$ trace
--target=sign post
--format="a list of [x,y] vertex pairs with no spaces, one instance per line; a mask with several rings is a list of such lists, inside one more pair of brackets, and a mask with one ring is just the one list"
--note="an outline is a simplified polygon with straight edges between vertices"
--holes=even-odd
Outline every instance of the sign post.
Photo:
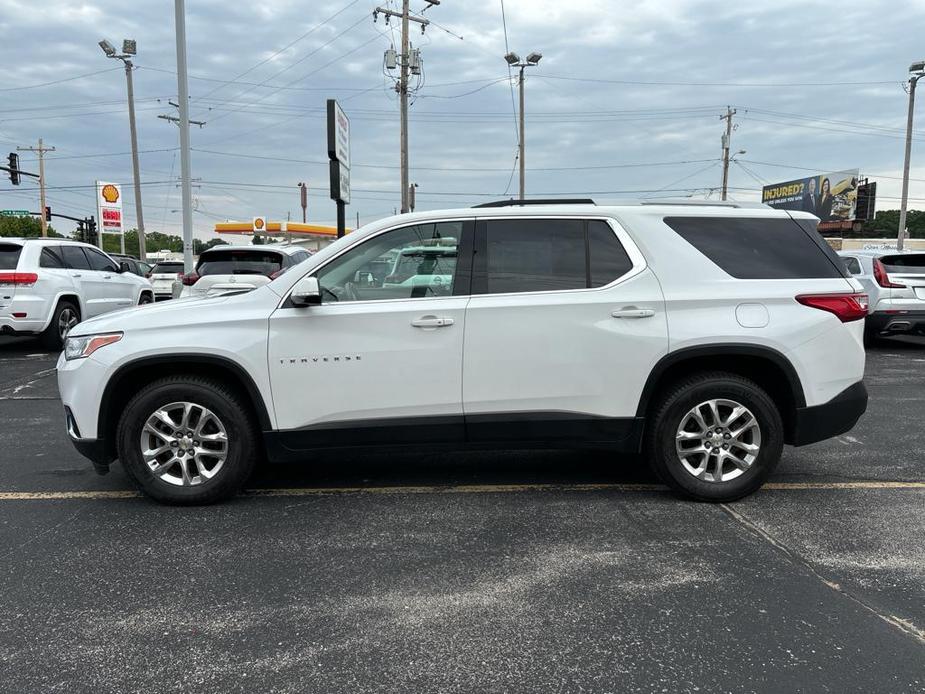
[[98,237],[99,247],[103,249],[103,233],[118,234],[120,238],[120,248],[123,255],[125,251],[124,231],[122,211],[122,202],[121,185],[116,183],[96,181],[97,199],[97,208],[99,223],[99,233]]
[[335,99],[327,99],[327,135],[328,153],[330,161],[330,197],[336,201],[337,207],[337,237],[342,238],[345,233],[345,207],[350,201],[350,127],[348,118]]

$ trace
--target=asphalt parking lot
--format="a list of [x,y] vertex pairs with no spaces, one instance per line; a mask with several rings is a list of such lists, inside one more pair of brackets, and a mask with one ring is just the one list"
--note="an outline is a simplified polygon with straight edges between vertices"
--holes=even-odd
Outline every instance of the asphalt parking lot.
[[925,462],[921,447],[925,414],[925,339],[886,340],[868,352],[869,411],[851,434],[808,447],[788,450],[769,486],[744,501],[722,506],[682,502],[659,487],[638,462],[583,452],[527,452],[327,456],[310,465],[261,470],[247,494],[217,507],[177,509],[158,506],[134,495],[118,464],[107,477],[97,476],[66,440],[54,376],[54,359],[30,339],[0,339],[0,690],[19,692],[924,692],[925,684]]

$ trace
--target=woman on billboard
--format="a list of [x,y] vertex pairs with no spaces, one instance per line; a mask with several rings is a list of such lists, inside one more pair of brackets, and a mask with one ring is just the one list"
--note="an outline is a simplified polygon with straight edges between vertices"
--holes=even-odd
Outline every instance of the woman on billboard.
[[821,188],[821,193],[817,204],[816,215],[820,220],[825,221],[829,220],[832,215],[832,209],[833,199],[831,193],[831,184],[829,178],[825,177],[822,181]]

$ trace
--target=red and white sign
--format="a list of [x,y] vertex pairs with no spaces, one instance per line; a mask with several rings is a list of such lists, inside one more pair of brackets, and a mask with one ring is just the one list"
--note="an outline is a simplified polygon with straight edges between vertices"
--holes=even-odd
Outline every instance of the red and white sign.
[[105,233],[124,234],[122,198],[121,185],[116,183],[96,181],[97,197],[97,207],[100,232]]

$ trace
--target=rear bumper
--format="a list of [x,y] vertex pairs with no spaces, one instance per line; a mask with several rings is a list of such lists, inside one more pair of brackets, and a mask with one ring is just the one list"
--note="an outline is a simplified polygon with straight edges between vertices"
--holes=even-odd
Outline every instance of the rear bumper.
[[868,393],[863,382],[859,381],[843,391],[827,402],[819,405],[797,409],[795,423],[792,445],[798,446],[810,444],[836,436],[851,430],[866,410],[868,401]]
[[912,310],[895,310],[891,312],[877,311],[867,316],[866,326],[869,331],[878,334],[897,334],[910,333],[925,334],[925,310],[920,311]]

